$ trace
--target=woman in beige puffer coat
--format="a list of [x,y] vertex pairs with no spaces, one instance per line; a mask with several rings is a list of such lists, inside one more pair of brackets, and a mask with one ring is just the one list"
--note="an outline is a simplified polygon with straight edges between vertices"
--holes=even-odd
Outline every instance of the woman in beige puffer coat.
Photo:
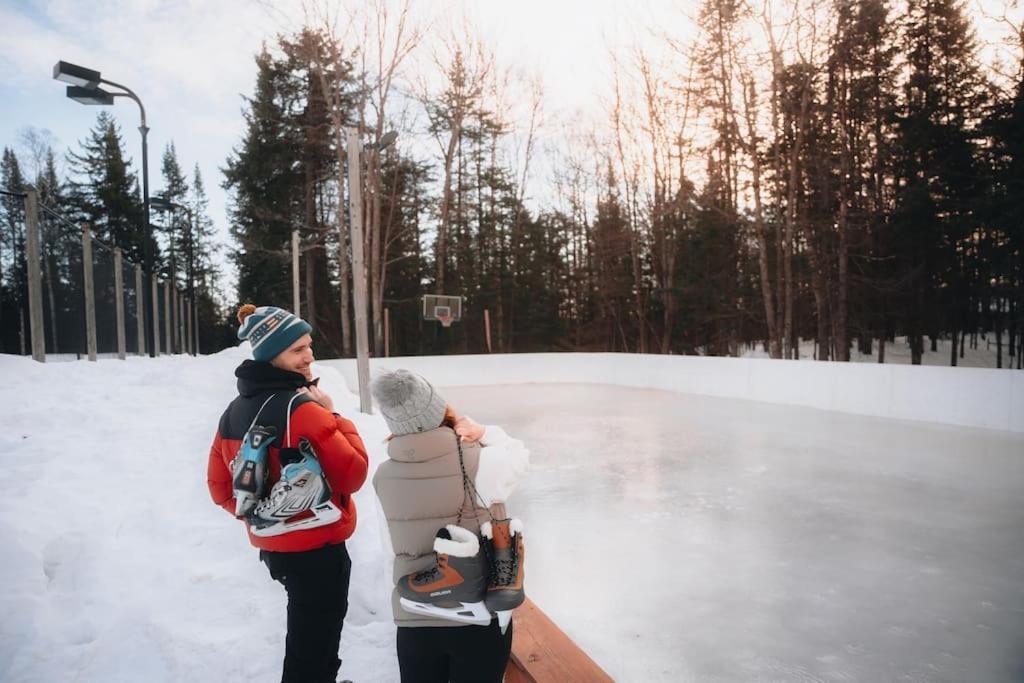
[[[388,443],[388,460],[379,465],[373,481],[385,515],[395,556],[393,580],[430,567],[434,561],[434,542],[437,529],[457,522],[462,507],[461,526],[475,533],[490,517],[484,505],[506,500],[527,467],[529,454],[520,441],[510,438],[500,427],[479,425],[466,416],[458,416],[426,379],[405,370],[377,374],[370,387],[392,434]],[[397,646],[402,683],[464,681],[501,682],[511,649],[512,627],[502,634],[495,619],[488,626],[468,625],[408,612],[401,607],[396,590],[392,596],[393,616],[398,627]],[[467,478],[474,483],[479,500],[466,501],[459,455],[460,445]]]

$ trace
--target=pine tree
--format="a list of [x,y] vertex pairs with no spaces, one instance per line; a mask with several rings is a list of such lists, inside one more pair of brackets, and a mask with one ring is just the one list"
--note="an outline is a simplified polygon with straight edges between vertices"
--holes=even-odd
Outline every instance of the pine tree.
[[[165,257],[159,268],[165,278],[169,278],[176,287],[187,280],[187,257],[186,253],[189,227],[189,217],[186,212],[175,209],[166,212],[155,232],[159,235],[163,244]],[[161,171],[165,187],[158,194],[177,206],[185,205],[188,199],[189,187],[178,160],[173,141],[166,146],[161,162]]]
[[142,206],[139,198],[138,181],[126,158],[119,128],[109,113],[101,111],[88,138],[80,143],[81,151],[67,153],[74,179],[69,183],[70,201],[78,219],[89,223],[95,236],[108,244],[121,247],[129,260],[141,263],[143,259]]
[[972,235],[976,220],[971,210],[979,194],[975,139],[978,113],[983,110],[983,84],[976,66],[974,37],[960,1],[952,0],[928,0],[910,5],[906,19],[909,75],[902,114],[899,118],[899,189],[894,220],[894,249],[908,276],[903,314],[914,365],[922,362],[924,333],[931,334],[933,349],[940,330],[960,327],[943,312],[961,310],[966,289],[959,247]]
[[[18,348],[21,355],[27,354],[27,267],[25,259],[25,218],[24,199],[16,194],[25,192],[25,183],[17,157],[11,149],[5,147],[0,164],[0,188],[9,194],[0,195],[0,208],[2,215],[0,242],[0,318],[0,331],[3,348]],[[5,253],[9,254],[4,265]]]
[[258,72],[255,94],[247,99],[246,130],[242,143],[233,153],[224,169],[224,188],[233,193],[233,204],[230,210],[231,233],[236,242],[236,250],[231,256],[238,268],[238,298],[243,301],[291,307],[290,246],[292,229],[300,227],[302,219],[303,177],[301,161],[301,135],[292,118],[296,94],[286,66],[265,48],[256,58]]

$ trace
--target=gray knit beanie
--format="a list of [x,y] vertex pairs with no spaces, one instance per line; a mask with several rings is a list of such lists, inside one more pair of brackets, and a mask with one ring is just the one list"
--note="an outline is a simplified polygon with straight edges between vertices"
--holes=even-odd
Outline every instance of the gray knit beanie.
[[391,432],[396,436],[432,430],[440,427],[446,411],[446,402],[428,381],[416,374],[404,369],[393,371],[382,371],[373,378],[370,388],[374,398],[377,402]]

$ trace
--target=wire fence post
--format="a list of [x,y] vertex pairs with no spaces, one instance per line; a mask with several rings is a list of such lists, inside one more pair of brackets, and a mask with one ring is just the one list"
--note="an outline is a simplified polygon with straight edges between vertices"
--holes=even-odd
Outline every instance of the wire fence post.
[[126,342],[125,321],[124,298],[123,267],[123,257],[121,247],[116,247],[114,253],[115,266],[114,270],[115,278],[115,300],[117,335],[117,348],[118,358],[122,360],[126,360]]
[[174,350],[172,346],[172,331],[171,298],[171,282],[168,280],[164,282],[164,313],[165,343],[166,350],[168,354],[173,354]]
[[85,315],[88,359],[95,362],[97,358],[97,344],[95,298],[91,231],[88,224],[83,224],[82,228],[83,278],[83,286],[85,302]]
[[152,296],[152,309],[153,349],[154,357],[159,356],[161,351],[160,346],[159,321],[159,316],[160,312],[158,304],[158,284],[157,277],[154,275],[150,277]]
[[33,359],[39,362],[45,362],[45,336],[41,279],[40,240],[37,192],[33,189],[28,189],[25,199],[26,211],[28,296],[31,345]]
[[185,319],[185,334],[188,340],[188,355],[196,355],[196,349],[193,338],[193,331],[191,331],[191,315],[193,315],[193,304],[189,298],[185,297],[185,311],[189,314]]
[[144,307],[145,295],[143,281],[142,265],[136,264],[134,267],[136,296],[135,297],[137,330],[137,353],[140,355],[146,355],[145,318],[145,305]]

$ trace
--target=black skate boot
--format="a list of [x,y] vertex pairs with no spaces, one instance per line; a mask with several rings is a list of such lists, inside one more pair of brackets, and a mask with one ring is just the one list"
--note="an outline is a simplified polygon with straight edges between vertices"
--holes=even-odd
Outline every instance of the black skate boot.
[[435,564],[424,571],[412,573],[401,578],[398,584],[401,605],[406,611],[465,623],[485,625],[490,623],[491,617],[483,602],[486,585],[486,568],[479,551],[479,540],[475,533],[455,525],[448,525],[438,531],[434,542]]

